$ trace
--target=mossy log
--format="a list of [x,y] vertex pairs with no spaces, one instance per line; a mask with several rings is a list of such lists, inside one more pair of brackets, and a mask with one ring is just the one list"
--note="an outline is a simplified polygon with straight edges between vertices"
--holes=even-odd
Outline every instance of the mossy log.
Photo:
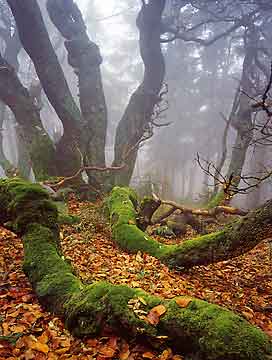
[[261,241],[271,236],[272,230],[272,200],[268,201],[261,207],[248,213],[246,216],[228,225],[221,231],[202,236],[186,241],[179,245],[164,245],[154,240],[136,226],[137,213],[133,204],[136,199],[136,195],[132,190],[127,188],[115,187],[112,192],[108,200],[109,211],[112,225],[113,238],[119,246],[126,250],[134,252],[142,251],[156,257],[169,266],[180,268],[189,268],[198,265],[205,265],[229,259],[247,252],[253,248]]
[[[179,307],[177,299],[167,300],[148,294],[140,289],[132,289],[126,286],[116,286],[106,282],[96,282],[91,285],[84,285],[74,274],[71,265],[66,262],[59,250],[59,230],[57,224],[58,211],[50,200],[46,191],[36,184],[30,184],[18,179],[0,180],[0,223],[8,222],[13,225],[14,230],[23,237],[25,255],[24,262],[24,269],[41,303],[49,310],[62,317],[69,330],[75,335],[81,337],[86,335],[91,336],[98,335],[104,328],[112,328],[122,336],[143,336],[153,342],[161,336],[165,337],[184,354],[190,354],[195,359],[231,359],[263,360],[272,354],[272,348],[268,337],[261,331],[233,313],[218,306],[210,304],[204,301],[193,299],[184,307]],[[147,313],[156,306],[160,304],[164,306],[166,311],[160,318],[157,324],[153,325],[138,316],[133,306],[137,301],[141,303],[141,309]],[[122,211],[125,218],[126,211]],[[130,194],[128,189],[125,194]]]

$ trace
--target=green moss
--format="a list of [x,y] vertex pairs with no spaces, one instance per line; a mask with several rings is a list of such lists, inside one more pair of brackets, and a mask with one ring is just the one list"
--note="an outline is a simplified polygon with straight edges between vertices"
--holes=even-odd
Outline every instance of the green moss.
[[55,167],[54,161],[55,155],[55,149],[53,144],[49,136],[45,136],[39,135],[41,136],[34,137],[32,142],[30,151],[30,155],[33,165],[33,169],[37,180],[44,180],[48,178],[48,176],[54,176],[57,171]]
[[47,191],[37,184],[33,184],[18,178],[8,179],[0,180],[0,193],[1,209],[3,210],[2,215],[6,222],[12,219],[14,232],[24,232],[29,223],[39,223],[56,230],[57,216],[57,210],[53,202],[49,200],[49,197]]
[[142,251],[148,253],[153,256],[160,258],[161,256],[165,255],[165,250],[170,248],[165,245],[161,244],[154,240],[142,231],[135,225],[123,224],[118,225],[114,225],[112,228],[112,232],[114,240],[118,243],[118,245],[124,249],[128,250],[132,252]]
[[212,305],[200,300],[194,299],[187,307],[182,310],[177,304],[175,300],[169,301],[166,314],[163,318],[161,325],[162,332],[167,328],[170,332],[173,338],[178,337],[181,344],[185,345],[185,352],[193,348],[200,358],[232,360],[243,360],[256,359],[261,360],[265,359],[265,355],[271,352],[271,344],[266,334],[261,331],[230,311],[223,309],[216,305]]
[[80,223],[80,218],[78,216],[62,214],[59,213],[58,218],[58,224],[64,224],[71,225],[75,224]]
[[149,325],[138,317],[136,313],[128,306],[130,301],[136,301],[140,297],[146,301],[146,305],[144,305],[145,311],[149,311],[153,307],[157,305],[162,301],[158,298],[150,295],[139,289],[133,289],[126,286],[115,286],[106,282],[100,282],[86,287],[81,293],[76,295],[65,305],[67,317],[66,324],[76,336],[95,335],[102,331],[106,325],[117,329],[126,337],[129,331],[129,336],[136,336],[140,328],[142,333],[147,333],[154,336],[156,335],[156,328]]
[[75,277],[72,272],[72,268],[61,255],[58,250],[58,240],[55,234],[47,228],[38,224],[35,224],[28,227],[27,234],[23,237],[25,254],[24,261],[24,269],[30,281],[34,286],[37,294],[41,302],[47,306],[52,311],[56,313],[61,313],[63,305],[72,295],[80,290],[82,286],[80,280]]
[[218,207],[225,198],[225,195],[223,191],[222,190],[220,191],[212,197],[207,206],[207,209],[211,209],[216,207],[217,205]]
[[[187,307],[179,307],[175,300],[164,300],[158,297],[149,295],[140,289],[132,289],[126,286],[117,286],[104,282],[95,283],[88,286],[84,285],[74,276],[73,271],[58,249],[59,238],[58,233],[51,228],[43,226],[44,221],[38,215],[37,219],[42,223],[28,223],[23,228],[23,238],[25,254],[24,268],[41,302],[50,310],[64,317],[67,326],[76,336],[95,335],[106,328],[112,328],[121,335],[133,336],[142,335],[152,341],[158,336],[167,335],[184,354],[190,354],[193,358],[211,360],[264,360],[268,354],[272,354],[271,343],[265,334],[231,312],[206,302],[194,299]],[[19,200],[14,206],[14,211],[4,209],[7,215],[13,223],[17,219],[19,210],[24,213],[24,204],[27,210],[31,203],[35,207],[35,202],[48,201],[35,187],[34,193],[38,192],[38,197],[35,201],[32,185],[30,193],[25,189],[19,191]],[[139,308],[147,314],[158,304],[165,305],[166,311],[160,318],[158,324],[151,325],[147,320],[140,317]],[[9,182],[0,181],[0,197],[12,201],[11,188],[15,198],[18,194],[15,190],[16,186],[27,185],[19,181],[11,186]],[[124,230],[131,230],[140,236],[144,232],[138,233],[136,225],[124,224],[122,220],[117,226]],[[146,242],[151,246],[155,245],[151,240]],[[45,214],[45,220],[51,215]],[[48,213],[52,211],[49,206]]]

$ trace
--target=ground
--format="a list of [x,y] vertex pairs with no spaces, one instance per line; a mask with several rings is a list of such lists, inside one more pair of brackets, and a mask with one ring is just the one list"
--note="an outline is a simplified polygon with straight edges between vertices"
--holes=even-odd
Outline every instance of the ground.
[[[153,294],[169,298],[179,295],[190,295],[231,309],[272,336],[272,294],[271,257],[268,242],[264,242],[247,254],[235,259],[208,266],[196,267],[185,273],[170,270],[155,258],[144,254],[127,254],[116,247],[112,241],[108,225],[101,213],[101,204],[83,204],[71,199],[69,205],[71,213],[80,215],[81,223],[62,226],[61,233],[62,245],[65,256],[74,264],[78,276],[85,282],[107,280],[115,284],[124,284],[134,287],[140,287]],[[147,345],[131,343],[106,332],[102,337],[95,339],[75,339],[64,329],[62,321],[45,311],[40,307],[28,281],[22,270],[23,248],[20,238],[3,228],[0,228],[0,306],[1,310],[0,321],[0,359],[38,359],[79,359],[83,360],[94,359],[100,360],[105,359],[145,359],[175,360],[182,359],[163,344],[156,350]],[[184,239],[176,239],[168,241],[184,241]]]

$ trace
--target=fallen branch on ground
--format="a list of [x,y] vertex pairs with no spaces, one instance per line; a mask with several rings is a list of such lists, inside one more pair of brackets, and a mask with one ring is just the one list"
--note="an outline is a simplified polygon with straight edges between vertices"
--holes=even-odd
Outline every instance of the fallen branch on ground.
[[[133,289],[123,285],[118,286],[105,282],[96,282],[90,285],[84,285],[74,274],[70,265],[65,260],[59,248],[59,229],[57,225],[57,209],[49,199],[48,193],[38,185],[28,183],[18,179],[0,180],[0,223],[10,222],[15,232],[23,237],[25,257],[24,262],[24,269],[41,303],[49,310],[62,317],[69,330],[76,336],[94,336],[102,332],[105,328],[113,330],[121,335],[134,337],[141,336],[153,344],[158,340],[169,341],[184,354],[203,359],[212,360],[228,359],[251,360],[264,360],[267,356],[272,354],[272,346],[267,335],[232,312],[213,304],[193,298],[179,297],[170,300],[166,300],[156,296],[152,296],[140,289]],[[129,221],[129,215],[123,212],[118,221],[118,226],[122,226]],[[128,195],[123,200],[130,202]]]
[[157,258],[169,266],[179,268],[190,268],[199,265],[206,265],[235,257],[245,253],[254,248],[257,244],[266,239],[271,237],[272,229],[272,199],[262,206],[250,212],[242,218],[227,225],[220,231],[188,240],[179,245],[165,245],[158,242],[151,238],[137,227],[137,219],[138,215],[133,204],[136,202],[136,196],[130,189],[126,188],[115,187],[110,195],[108,203],[112,226],[113,238],[120,247],[132,252],[143,251]]

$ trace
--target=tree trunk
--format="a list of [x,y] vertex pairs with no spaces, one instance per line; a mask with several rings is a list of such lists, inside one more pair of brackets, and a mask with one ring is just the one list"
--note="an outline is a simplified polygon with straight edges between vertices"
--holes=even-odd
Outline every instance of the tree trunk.
[[[78,78],[80,105],[82,114],[84,121],[84,160],[85,166],[92,166],[105,167],[105,151],[107,124],[107,112],[100,68],[102,61],[99,48],[94,42],[90,41],[86,31],[86,27],[79,9],[75,3],[66,1],[47,0],[47,7],[51,20],[66,40],[65,44],[68,54],[68,63],[73,67]],[[91,182],[92,177],[100,177],[100,173],[87,172]],[[71,17],[75,20],[70,22]]]
[[6,106],[4,103],[0,103],[0,165],[3,169],[4,170],[6,175],[8,175],[8,172],[12,169],[12,165],[11,164],[6,157],[4,152],[3,141],[3,135],[4,131],[3,126],[6,110]]
[[[256,145],[253,150],[250,160],[249,167],[249,173],[253,176],[258,176],[266,171],[265,164],[265,157],[267,149],[265,145]],[[263,186],[265,184],[260,184],[260,185],[256,187],[253,191],[248,194],[246,198],[246,202],[247,208],[251,209],[259,205],[261,201]]]
[[[63,317],[66,325],[75,336],[94,336],[100,333],[106,327],[111,329],[123,336],[143,337],[153,343],[156,337],[165,337],[184,354],[188,354],[194,358],[212,360],[264,360],[267,356],[272,354],[272,347],[268,336],[260,330],[230,311],[197,299],[180,297],[170,300],[166,300],[149,294],[140,289],[133,289],[126,286],[116,286],[106,282],[96,282],[90,285],[84,285],[73,273],[71,266],[64,260],[59,247],[59,230],[57,226],[57,210],[53,203],[49,201],[46,191],[36,184],[32,185],[17,179],[0,181],[0,223],[8,222],[13,229],[23,237],[25,255],[24,264],[24,269],[40,301],[47,309]],[[157,305],[161,305],[165,311],[156,324],[148,322],[147,318],[139,315],[139,307],[147,313]],[[185,301],[186,305],[178,306]],[[12,208],[8,205],[12,203]]]
[[31,164],[26,163],[22,165],[22,176],[28,177],[32,165],[35,175],[39,178],[50,175],[56,175],[56,170],[54,161],[55,151],[53,144],[48,136],[42,128],[42,124],[40,119],[39,112],[35,107],[27,90],[20,82],[13,67],[11,67],[0,55],[0,99],[7,105],[8,105],[14,114],[19,126],[17,130],[17,133],[20,151],[25,152],[25,147],[29,155],[23,157],[26,162],[31,160]]
[[237,100],[237,92],[235,95],[231,116],[231,125],[236,131],[236,138],[232,150],[231,158],[226,177],[227,179],[231,179],[231,184],[228,196],[225,196],[223,189],[222,189],[214,196],[209,204],[209,207],[217,205],[221,202],[229,203],[232,197],[232,189],[234,189],[234,194],[238,190],[245,161],[248,148],[252,140],[253,134],[252,114],[253,110],[250,103],[251,99],[254,95],[253,93],[254,89],[253,82],[250,77],[251,72],[256,72],[256,68],[254,68],[255,54],[258,48],[255,30],[251,29],[248,34],[248,38],[245,42],[245,54],[241,79],[240,87],[243,91],[242,93],[239,88],[240,95]]
[[63,124],[64,130],[64,135],[56,146],[56,151],[55,164],[58,170],[58,174],[62,176],[71,176],[79,169],[81,164],[80,153],[78,149],[80,142],[81,114],[71,94],[63,72],[51,43],[38,5],[36,0],[20,1],[22,0],[7,0],[15,19],[19,33],[20,39],[24,48],[33,61],[38,76],[42,84],[44,90],[49,100]]
[[139,146],[139,144],[146,132],[153,132],[150,123],[154,107],[160,100],[159,95],[162,85],[165,73],[165,65],[160,43],[161,29],[161,19],[165,4],[165,0],[152,0],[142,7],[137,19],[137,23],[140,33],[140,52],[144,63],[145,69],[143,81],[131,97],[129,103],[121,120],[117,127],[115,143],[115,155],[113,165],[118,166],[125,162],[128,166],[115,175],[115,184],[128,185],[132,176]]
[[190,268],[197,265],[206,265],[235,257],[245,253],[253,248],[264,239],[271,237],[272,229],[272,199],[261,207],[252,211],[242,218],[228,225],[221,231],[199,237],[186,241],[180,245],[166,245],[159,243],[151,238],[136,226],[137,214],[133,204],[136,200],[136,195],[124,188],[115,187],[112,192],[108,200],[113,236],[114,241],[123,249],[134,252],[142,251],[156,257],[169,266],[179,268]]

